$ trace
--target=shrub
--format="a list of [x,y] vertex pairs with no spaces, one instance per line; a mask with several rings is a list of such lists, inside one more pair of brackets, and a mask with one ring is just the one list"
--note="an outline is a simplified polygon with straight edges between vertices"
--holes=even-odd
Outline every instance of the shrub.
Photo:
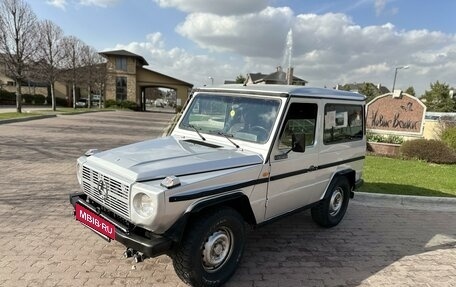
[[37,105],[43,105],[45,102],[46,98],[45,96],[40,94],[36,94],[35,96],[34,94],[34,103]]
[[46,96],[46,101],[47,105],[52,105],[52,99],[51,95],[47,95],[49,96]]
[[121,108],[126,109],[137,110],[137,106],[135,102],[131,101],[117,101],[110,99],[105,101],[105,108]]
[[456,152],[447,146],[444,142],[435,140],[418,139],[404,142],[401,147],[401,153],[404,157],[418,159],[434,163],[452,164],[456,163]]
[[5,90],[1,90],[0,88],[0,104],[8,105],[12,105],[16,104],[16,96],[14,92],[9,92]]
[[389,135],[376,134],[374,133],[368,132],[367,135],[367,141],[372,142],[385,143],[398,144],[402,144],[404,141],[403,137],[401,136],[389,134]]
[[22,94],[22,99],[23,103],[28,104],[33,104],[34,102],[34,95],[28,94]]
[[117,102],[115,100],[109,99],[110,100],[106,100],[105,103],[105,108],[110,108],[115,107],[117,106]]
[[122,102],[117,102],[117,106],[121,108],[125,108],[133,110],[137,110],[137,106],[135,102],[129,101],[120,101]]
[[446,128],[442,133],[441,136],[442,141],[445,143],[454,150],[456,151],[456,126]]
[[[68,105],[68,101],[66,99],[57,97],[55,98],[56,104],[56,106],[67,107]],[[51,100],[50,103],[52,103]]]

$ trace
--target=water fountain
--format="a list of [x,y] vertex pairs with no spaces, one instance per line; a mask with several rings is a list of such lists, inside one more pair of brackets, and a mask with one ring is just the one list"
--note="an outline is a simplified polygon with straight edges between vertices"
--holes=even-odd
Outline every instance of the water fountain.
[[286,44],[284,54],[283,62],[282,66],[287,68],[287,85],[291,85],[293,81],[293,73],[292,60],[293,40],[293,36],[292,29],[290,29],[287,34],[286,40]]

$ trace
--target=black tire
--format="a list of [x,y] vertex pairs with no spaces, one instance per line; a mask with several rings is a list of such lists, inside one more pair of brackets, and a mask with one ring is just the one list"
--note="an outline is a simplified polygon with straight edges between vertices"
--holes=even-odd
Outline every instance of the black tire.
[[311,214],[314,221],[319,225],[323,227],[332,227],[338,225],[343,218],[346,212],[348,206],[350,193],[350,185],[346,177],[338,177],[334,178],[329,187],[325,198],[322,200],[315,206],[311,210]]
[[243,218],[239,213],[230,208],[223,208],[210,213],[206,213],[195,219],[187,229],[183,239],[174,249],[171,255],[173,262],[174,269],[181,280],[193,286],[220,286],[230,278],[234,273],[242,257],[245,243],[245,231]]

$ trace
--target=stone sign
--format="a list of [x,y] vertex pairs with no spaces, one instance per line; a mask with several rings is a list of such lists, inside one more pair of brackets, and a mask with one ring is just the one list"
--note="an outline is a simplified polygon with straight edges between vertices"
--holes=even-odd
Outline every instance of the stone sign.
[[366,126],[369,130],[381,132],[392,132],[407,135],[422,135],[424,124],[424,118],[426,110],[426,106],[417,98],[404,93],[397,94],[387,93],[376,98],[367,104],[367,113]]

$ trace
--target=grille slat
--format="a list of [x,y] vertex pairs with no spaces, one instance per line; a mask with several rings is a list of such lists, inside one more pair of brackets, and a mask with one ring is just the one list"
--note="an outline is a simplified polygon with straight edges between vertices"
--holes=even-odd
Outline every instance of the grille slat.
[[[123,217],[130,220],[129,202],[130,186],[123,183],[84,166],[82,174],[83,182],[83,189],[86,194],[99,203]],[[101,181],[103,182],[103,188],[98,188]]]

